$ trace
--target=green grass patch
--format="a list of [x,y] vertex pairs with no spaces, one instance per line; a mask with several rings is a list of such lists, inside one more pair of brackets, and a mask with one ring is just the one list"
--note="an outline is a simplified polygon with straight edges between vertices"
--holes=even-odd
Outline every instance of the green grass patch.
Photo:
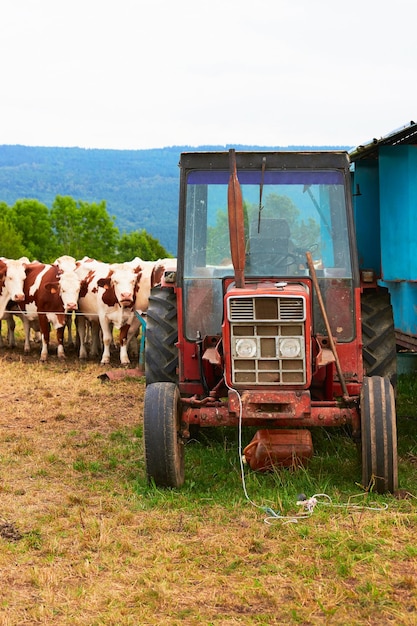
[[397,396],[396,406],[397,410],[397,416],[402,417],[417,418],[417,378],[416,373],[408,373],[406,374],[402,374],[398,377]]

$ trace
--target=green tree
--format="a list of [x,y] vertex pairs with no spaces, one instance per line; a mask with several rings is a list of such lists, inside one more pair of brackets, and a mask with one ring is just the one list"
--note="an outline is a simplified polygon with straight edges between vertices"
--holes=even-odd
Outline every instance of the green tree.
[[118,251],[115,259],[120,262],[129,261],[137,256],[146,261],[153,261],[162,258],[171,257],[157,239],[152,236],[143,229],[127,233],[125,233],[120,236],[118,244]]
[[10,209],[9,215],[11,224],[16,232],[20,235],[22,244],[26,250],[27,256],[32,260],[38,260],[47,263],[51,262],[56,258],[58,251],[57,242],[53,231],[48,207],[34,199],[22,199],[17,201]]
[[116,255],[116,251],[119,239],[119,230],[114,224],[115,218],[108,215],[105,201],[98,203],[89,203],[82,201],[76,201],[70,196],[56,196],[51,209],[51,221],[55,237],[61,250],[60,254],[68,254],[78,259],[87,256],[106,262],[114,262]]
[[214,226],[207,226],[207,242],[206,263],[212,265],[221,264],[227,254],[228,257],[230,246],[229,239],[228,216],[226,211],[219,209],[216,214],[216,222]]
[[29,256],[25,248],[22,243],[21,235],[15,229],[10,220],[10,208],[5,202],[0,202],[0,256],[16,259],[25,256]]
[[[287,222],[291,235],[291,240],[295,247],[299,247],[305,250],[319,241],[320,229],[318,224],[313,218],[302,219],[302,213],[288,196],[271,193],[265,199],[265,204],[261,214],[261,218],[272,217],[283,219]],[[251,208],[252,219],[258,215],[259,208],[254,205]]]
[[[224,263],[230,256],[230,239],[228,221],[228,212],[224,209],[219,209],[216,214],[216,222],[214,226],[207,225],[207,242],[206,263],[216,265]],[[248,211],[248,205],[244,201],[243,206],[244,226],[245,242],[249,236]]]

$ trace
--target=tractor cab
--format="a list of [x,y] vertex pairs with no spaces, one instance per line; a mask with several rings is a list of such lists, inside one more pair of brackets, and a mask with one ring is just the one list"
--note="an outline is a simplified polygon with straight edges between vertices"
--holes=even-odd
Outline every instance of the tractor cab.
[[[349,186],[346,182],[346,157],[344,153],[337,154],[337,162],[323,153],[315,153],[303,167],[292,153],[239,153],[237,157],[237,173],[243,200],[244,263],[245,280],[248,287],[273,281],[303,284],[308,291],[311,284],[306,259],[306,251],[311,252],[326,303],[333,310],[343,292],[343,326],[337,320],[339,313],[332,316],[334,336],[343,341],[351,341],[355,333],[353,288],[358,285],[358,271],[354,262],[356,250],[352,248],[352,226],[347,209]],[[182,154],[181,164],[182,170],[179,254],[179,280],[183,290],[184,334],[189,342],[205,336],[220,335],[224,312],[223,303],[225,287],[231,287],[230,278],[234,276],[229,230],[228,203],[229,166],[227,153],[207,154]],[[317,333],[325,331],[320,311],[315,300],[314,323]],[[312,161],[318,164],[312,170]]]

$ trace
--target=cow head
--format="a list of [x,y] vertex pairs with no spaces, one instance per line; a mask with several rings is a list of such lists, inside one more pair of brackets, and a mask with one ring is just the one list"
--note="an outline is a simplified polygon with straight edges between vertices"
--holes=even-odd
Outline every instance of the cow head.
[[114,263],[109,266],[109,272],[107,276],[98,280],[96,284],[107,292],[103,296],[103,301],[109,304],[117,303],[123,308],[129,308],[133,307],[138,286],[140,280],[141,272],[140,266],[133,266],[129,263]]
[[163,276],[166,282],[175,282],[176,277],[177,263],[177,258],[166,258],[164,259],[160,259],[155,262],[151,278],[151,287],[153,287],[161,284]]
[[28,259],[23,258],[18,260],[7,259],[3,262],[5,266],[5,271],[3,271],[3,266],[0,267],[0,281],[7,291],[9,299],[15,302],[23,302],[25,298],[23,286],[26,276],[25,269],[29,261]]
[[68,272],[74,272],[77,266],[77,263],[74,257],[67,255],[63,255],[55,260],[54,265],[57,265],[59,273]]
[[152,289],[155,286],[160,284],[165,268],[163,264],[156,263],[153,268],[152,270],[151,281],[151,285]]
[[61,269],[56,272],[56,280],[45,284],[45,288],[52,294],[58,294],[62,302],[65,313],[66,313],[78,310],[78,302],[81,284],[81,278],[73,271],[62,271]]

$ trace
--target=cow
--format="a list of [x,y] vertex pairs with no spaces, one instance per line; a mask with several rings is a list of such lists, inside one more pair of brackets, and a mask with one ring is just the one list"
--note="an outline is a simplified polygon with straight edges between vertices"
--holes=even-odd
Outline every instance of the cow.
[[25,270],[27,264],[29,264],[29,259],[26,257],[22,257],[18,260],[8,259],[2,256],[0,259],[0,319],[5,311],[10,300],[16,302],[22,302],[24,299],[23,284],[26,277]]
[[79,358],[83,359],[87,358],[86,342],[86,319],[92,324],[92,346],[91,355],[95,356],[98,349],[98,338],[100,329],[102,335],[103,349],[101,360],[101,364],[108,364],[110,360],[110,348],[112,341],[112,327],[119,329],[120,355],[120,361],[122,365],[130,363],[127,351],[127,333],[129,328],[128,321],[131,317],[141,277],[143,261],[138,258],[131,262],[107,264],[93,259],[84,258],[80,262],[76,271],[81,280],[81,287],[79,297],[79,312],[84,319],[78,317],[78,332],[80,345]]
[[88,359],[87,344],[91,341],[90,356],[94,357],[98,357],[102,346],[100,334],[100,325],[96,300],[96,296],[92,295],[96,293],[97,285],[94,283],[98,276],[108,274],[109,264],[98,261],[86,256],[77,262],[77,274],[80,278],[81,282],[80,294],[82,310],[79,310],[76,316],[76,322],[77,342],[79,346],[79,359]]
[[87,323],[91,325],[91,337],[92,341],[90,356],[97,356],[100,348],[100,331],[102,336],[103,348],[100,364],[108,364],[110,360],[110,348],[112,341],[112,327],[119,329],[120,363],[125,366],[130,363],[128,352],[129,343],[138,333],[141,324],[135,313],[144,314],[148,307],[150,290],[154,285],[159,283],[168,262],[171,267],[176,268],[176,259],[164,259],[156,261],[143,261],[139,256],[128,262],[111,264],[104,263],[84,256],[76,270],[82,281],[79,302],[79,313],[77,317],[77,328],[80,345],[79,358],[85,360],[88,356],[86,342]]
[[35,262],[26,266],[26,277],[24,285],[25,303],[19,305],[24,314],[25,340],[25,353],[30,350],[29,336],[30,330],[30,323],[38,319],[42,343],[40,359],[43,363],[48,359],[50,336],[50,324],[56,329],[57,341],[57,356],[61,359],[65,358],[63,342],[64,330],[67,320],[67,314],[77,311],[81,281],[76,272],[77,265],[75,259],[65,254],[52,264],[46,264]]
[[[2,257],[0,259],[0,325],[2,320],[6,320],[8,329],[8,339],[9,347],[15,347],[14,326],[14,321],[11,313],[7,310],[14,303],[20,303],[24,301],[24,291],[23,287],[26,276],[25,269],[30,260],[26,256],[16,260]],[[1,334],[1,325],[0,327],[0,346],[3,347],[3,340]]]

